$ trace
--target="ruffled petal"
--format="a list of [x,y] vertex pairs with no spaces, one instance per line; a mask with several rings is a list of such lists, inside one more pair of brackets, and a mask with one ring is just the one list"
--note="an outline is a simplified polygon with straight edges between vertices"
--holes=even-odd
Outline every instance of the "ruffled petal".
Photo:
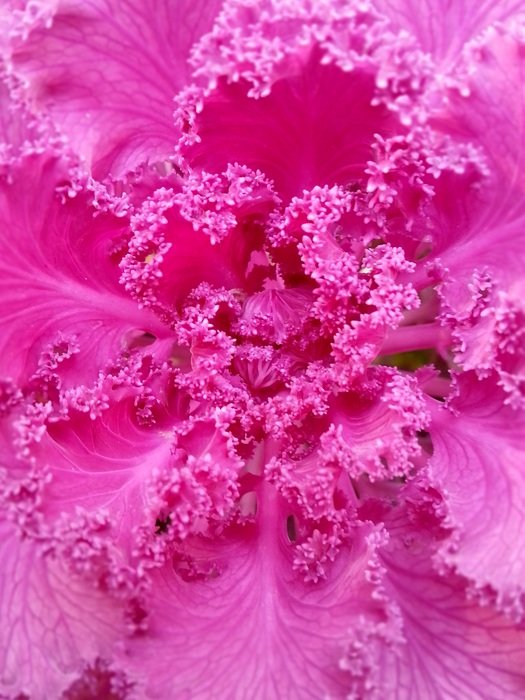
[[430,464],[431,475],[444,495],[455,536],[451,542],[442,546],[441,559],[471,581],[473,586],[496,600],[498,606],[519,617],[523,614],[523,583],[525,572],[525,564],[520,554],[525,536],[524,495],[522,467],[523,457],[524,414],[504,406],[504,392],[497,387],[493,376],[483,382],[476,379],[473,373],[464,373],[458,379],[457,395],[452,402],[452,410],[442,408],[435,411],[430,431],[434,448],[434,454]]
[[203,109],[195,121],[200,141],[182,151],[190,166],[220,172],[231,162],[238,162],[260,170],[271,179],[279,193],[286,199],[316,185],[348,184],[362,178],[366,162],[372,157],[372,145],[375,133],[387,135],[395,128],[395,119],[384,106],[373,106],[374,78],[365,73],[347,74],[337,67],[320,65],[318,57],[314,57],[295,75],[276,81],[269,96],[256,99],[248,97],[249,83],[229,84],[221,81],[215,92],[205,100]]
[[377,697],[389,700],[409,700],[423,698],[430,700],[455,700],[459,698],[482,700],[512,700],[525,692],[524,653],[525,633],[502,615],[489,608],[479,607],[467,598],[465,582],[459,577],[451,575],[442,578],[432,570],[429,554],[429,543],[421,533],[404,526],[393,530],[390,544],[383,552],[382,561],[386,570],[385,589],[390,598],[397,603],[402,620],[402,633],[405,644],[398,644],[394,651],[385,645],[375,658],[379,671],[378,683],[380,690]]
[[395,28],[408,31],[416,37],[421,47],[430,53],[443,65],[449,64],[457,60],[465,45],[493,23],[504,21],[524,10],[520,0],[507,0],[496,2],[484,0],[473,5],[466,0],[456,0],[452,3],[445,0],[393,0],[374,0],[374,5],[389,18]]
[[[318,515],[337,500],[336,489],[359,494],[365,483],[405,477],[413,472],[418,465],[421,451],[417,436],[428,424],[429,418],[422,393],[413,379],[383,368],[384,372],[371,372],[360,381],[359,390],[343,393],[329,399],[327,410],[320,410],[311,399],[301,407],[300,385],[281,401],[277,397],[268,416],[269,432],[284,439],[286,446],[283,455],[268,465],[268,474],[288,497],[299,502],[310,513]],[[316,420],[311,416],[312,408],[320,417]],[[321,391],[317,391],[317,398],[321,400]]]
[[138,330],[156,335],[167,333],[151,314],[140,310],[119,284],[119,246],[126,245],[126,222],[109,215],[95,217],[87,195],[63,196],[56,188],[68,183],[69,172],[56,158],[34,154],[24,158],[12,167],[9,179],[0,184],[0,292],[3,304],[0,313],[1,335],[0,372],[3,376],[25,381],[34,374],[42,375],[57,371],[70,385],[94,380],[99,370],[126,348],[130,334]]
[[50,111],[57,123],[92,168],[97,177],[124,174],[142,162],[165,158],[171,154],[176,137],[173,119],[173,97],[188,78],[187,57],[191,46],[210,26],[221,4],[220,0],[201,2],[165,2],[96,0],[89,3],[65,0],[57,3],[47,26],[34,28],[25,41],[15,41],[12,58],[16,72],[28,82],[28,95],[37,109]]
[[[462,59],[469,76],[463,96],[453,96],[446,111],[436,121],[434,125],[456,138],[467,140],[476,146],[483,165],[482,176],[473,182],[468,171],[453,181],[443,178],[443,187],[437,181],[435,207],[442,219],[437,224],[448,237],[440,254],[452,274],[468,265],[486,265],[496,268],[503,279],[518,269],[523,253],[522,221],[525,214],[525,180],[523,174],[523,163],[525,148],[522,126],[525,97],[522,84],[523,56],[523,41],[517,25],[510,25],[491,29],[476,42],[465,50]],[[454,200],[459,186],[462,194],[461,203]],[[518,263],[513,257],[518,253]]]
[[[358,529],[333,564],[330,578],[322,583],[305,583],[300,574],[292,569],[293,544],[287,535],[287,507],[270,486],[264,485],[257,492],[257,521],[231,527],[216,543],[194,541],[156,576],[151,600],[152,612],[150,632],[126,645],[124,665],[134,669],[138,677],[147,676],[146,691],[149,697],[203,699],[210,696],[225,697],[234,693],[239,697],[264,698],[278,696],[297,700],[307,697],[343,697],[352,682],[347,672],[339,667],[338,661],[353,622],[359,612],[373,625],[386,620],[381,601],[373,600],[373,585],[367,579],[366,571],[372,571],[376,543],[371,528]],[[323,540],[319,531],[308,552],[313,560],[322,553]]]
[[272,180],[278,193],[286,199],[316,185],[362,185],[367,161],[372,157],[375,135],[386,137],[406,133],[406,126],[418,112],[417,98],[429,69],[406,35],[385,34],[388,30],[372,8],[344,1],[315,3],[262,1],[249,8],[236,0],[228,2],[212,30],[194,49],[192,57],[196,78],[203,83],[185,91],[178,97],[178,116],[183,136],[178,150],[191,166],[219,172],[233,161],[260,170]]
[[0,610],[3,623],[0,632],[0,691],[11,697],[23,692],[35,700],[60,697],[62,693],[82,671],[85,664],[110,655],[112,646],[124,630],[122,610],[109,598],[89,585],[65,572],[59,562],[39,556],[36,544],[18,539],[10,525],[2,521],[0,543],[2,559],[2,576],[0,580]]
[[453,97],[443,121],[436,121],[436,126],[475,144],[484,163],[481,174],[468,167],[464,174],[449,175],[438,179],[433,207],[436,216],[431,217],[434,240],[433,256],[438,256],[443,270],[441,290],[443,322],[452,330],[456,360],[465,370],[474,369],[482,378],[492,371],[498,372],[501,386],[506,389],[509,402],[519,406],[524,400],[525,365],[523,287],[523,270],[525,263],[525,180],[523,176],[523,161],[525,150],[522,125],[525,100],[522,83],[523,59],[523,39],[517,26],[510,24],[489,30],[464,53],[463,60],[469,73],[468,94]]
[[[145,200],[131,221],[132,235],[128,249],[120,264],[122,270],[121,281],[134,298],[168,316],[181,311],[187,304],[187,296],[202,284],[206,287],[208,294],[218,288],[241,290],[254,284],[249,277],[257,278],[256,284],[261,284],[260,275],[253,269],[259,266],[251,260],[252,254],[261,253],[264,237],[264,228],[269,212],[279,202],[268,181],[261,173],[240,165],[232,165],[219,175],[202,172],[189,174],[179,191],[161,187]],[[205,298],[206,293],[196,295]]]

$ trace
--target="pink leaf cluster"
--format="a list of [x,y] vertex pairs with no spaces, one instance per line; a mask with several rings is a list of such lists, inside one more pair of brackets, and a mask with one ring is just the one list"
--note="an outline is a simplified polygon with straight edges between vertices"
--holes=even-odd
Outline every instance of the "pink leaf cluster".
[[0,20],[0,698],[16,700],[516,700],[525,694],[525,8],[519,0],[106,0],[3,0]]

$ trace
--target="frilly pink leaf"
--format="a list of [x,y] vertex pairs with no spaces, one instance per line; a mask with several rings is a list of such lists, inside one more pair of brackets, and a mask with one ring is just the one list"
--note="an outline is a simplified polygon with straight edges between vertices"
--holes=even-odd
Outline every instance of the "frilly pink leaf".
[[437,700],[458,698],[479,698],[483,700],[509,700],[520,695],[525,687],[525,676],[523,672],[523,629],[514,625],[508,618],[489,607],[480,607],[468,597],[466,581],[457,575],[440,576],[432,568],[428,555],[434,548],[429,528],[420,521],[413,524],[396,514],[389,523],[390,537],[389,544],[381,550],[381,561],[384,568],[383,583],[386,595],[396,604],[401,618],[401,635],[404,641],[393,651],[385,644],[376,649],[375,661],[378,671],[379,698],[386,697],[392,700],[421,697]]
[[14,37],[10,56],[15,72],[27,83],[26,94],[36,110],[51,113],[56,122],[97,176],[124,175],[141,163],[169,158],[177,134],[173,118],[173,97],[189,78],[186,62],[191,45],[210,27],[221,2],[178,2],[147,3],[131,0],[125,3],[101,0],[87,4],[76,0],[60,0],[47,12],[45,23],[29,27],[21,38]]
[[316,698],[367,700],[511,700],[525,694],[522,469],[525,372],[523,113],[523,19],[515,0],[479,3],[400,0],[227,0],[192,4],[184,0],[8,0],[0,10],[0,528],[4,575],[0,583],[0,696],[9,700],[134,700]]
[[446,0],[426,0],[415,2],[411,0],[375,0],[374,4],[380,12],[386,15],[394,28],[407,31],[415,37],[422,49],[430,53],[440,64],[455,63],[466,44],[475,38],[495,22],[501,22],[514,17],[524,10],[520,0],[505,0],[497,2],[485,0],[473,6],[466,0],[461,0],[451,3]]
[[474,589],[493,597],[498,607],[519,618],[523,615],[523,578],[519,544],[525,533],[521,480],[523,414],[504,405],[504,392],[497,387],[493,375],[480,382],[471,372],[462,374],[457,381],[457,389],[449,409],[434,409],[431,434],[434,451],[430,464],[431,477],[443,493],[454,535],[450,542],[444,544],[440,556],[441,560],[471,581]]
[[121,613],[112,601],[87,583],[66,573],[60,562],[41,558],[34,543],[20,540],[8,524],[1,522],[3,574],[0,589],[2,620],[0,666],[0,692],[12,697],[25,693],[36,700],[60,696],[82,671],[85,663],[110,654],[113,646],[122,633]]
[[339,659],[350,632],[351,621],[360,613],[374,622],[387,624],[387,615],[381,602],[374,599],[374,585],[367,575],[369,558],[376,546],[369,528],[356,529],[332,566],[330,579],[318,584],[306,583],[291,567],[294,546],[286,535],[287,505],[266,484],[257,490],[258,512],[256,522],[234,527],[215,545],[202,542],[188,543],[185,555],[175,567],[166,567],[156,575],[151,601],[152,611],[150,630],[146,636],[132,640],[125,646],[122,663],[132,677],[143,678],[147,668],[146,692],[154,698],[172,693],[179,697],[205,697],[213,693],[226,696],[234,686],[240,696],[266,697],[276,692],[284,692],[290,699],[330,692],[336,695],[349,682],[347,671],[339,667]]

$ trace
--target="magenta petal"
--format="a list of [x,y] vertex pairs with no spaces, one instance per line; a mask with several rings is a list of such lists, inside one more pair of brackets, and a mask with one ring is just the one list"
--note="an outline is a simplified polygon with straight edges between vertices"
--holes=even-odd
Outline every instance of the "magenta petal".
[[[429,418],[422,395],[416,383],[399,374],[386,375],[379,380],[380,374],[373,377],[381,388],[374,400],[370,402],[370,392],[368,396],[356,396],[341,394],[334,402],[330,414],[331,418],[338,427],[343,443],[349,451],[347,470],[350,476],[356,479],[364,475],[372,481],[383,478],[401,477],[413,468],[413,462],[420,455],[420,448],[416,436],[416,432],[426,428]],[[338,443],[334,441],[334,449]]]
[[112,0],[97,0],[87,3],[77,0],[58,1],[50,26],[35,29],[26,41],[16,41],[13,56],[16,72],[29,81],[29,96],[37,109],[48,110],[98,176],[123,174],[145,161],[165,158],[171,154],[176,135],[173,119],[173,96],[185,83],[188,77],[187,57],[191,46],[210,26],[221,3],[217,0],[203,2],[130,0],[119,2]]
[[291,569],[293,546],[286,534],[287,507],[270,487],[264,485],[265,495],[259,490],[257,523],[234,527],[215,543],[205,541],[187,544],[188,561],[182,558],[156,575],[151,601],[152,613],[150,630],[146,635],[127,644],[123,664],[134,669],[138,678],[146,677],[147,697],[182,698],[228,697],[233,693],[240,698],[286,697],[295,700],[310,697],[343,697],[352,681],[338,663],[359,614],[370,621],[371,628],[384,618],[381,602],[375,600],[366,574],[374,549],[373,533],[356,530],[352,542],[346,545],[334,565],[330,579],[313,587]]
[[95,420],[83,413],[71,410],[67,420],[53,423],[37,449],[39,462],[47,465],[52,477],[50,484],[46,488],[42,507],[49,523],[66,513],[72,518],[78,506],[93,512],[106,509],[110,512],[112,522],[120,528],[122,546],[126,547],[133,528],[141,523],[145,509],[147,485],[155,469],[161,469],[170,462],[171,442],[140,422],[141,414],[141,398],[138,394],[135,399],[122,400],[107,409]]
[[524,451],[525,418],[522,412],[512,410],[504,405],[504,395],[492,378],[482,382],[476,380],[472,373],[465,373],[458,380],[459,393],[452,405],[454,410],[439,409],[435,410],[431,431],[434,453],[431,463],[431,475],[443,493],[455,534],[452,543],[443,545],[441,556],[444,561],[472,581],[473,586],[481,590],[488,587],[494,591],[498,605],[519,616],[523,614],[522,608],[525,570],[525,562],[521,554],[525,537],[525,500],[524,477],[522,468]]
[[162,333],[162,325],[148,313],[142,312],[119,284],[119,267],[113,257],[126,236],[125,222],[110,216],[95,217],[85,195],[63,199],[55,189],[69,174],[54,158],[34,155],[27,157],[12,169],[9,181],[0,183],[0,292],[2,299],[0,314],[0,373],[18,380],[38,371],[52,370],[61,364],[60,371],[70,375],[70,384],[94,380],[99,370],[126,347],[127,333],[136,329],[149,330],[155,334]]
[[202,283],[210,293],[212,288],[243,289],[254,266],[250,256],[261,247],[264,239],[262,226],[275,197],[260,173],[256,173],[240,166],[231,166],[219,177],[203,172],[188,178],[181,192],[176,193],[171,189],[161,188],[148,198],[132,220],[133,235],[130,241],[129,250],[120,263],[122,271],[121,281],[129,292],[143,304],[161,308],[170,313],[183,309],[187,295]]
[[498,277],[505,281],[512,280],[521,270],[520,265],[523,259],[525,206],[523,165],[525,146],[522,125],[525,98],[522,87],[522,73],[525,66],[522,41],[511,23],[507,28],[503,27],[493,28],[466,51],[463,60],[469,74],[464,95],[451,94],[448,106],[436,120],[435,126],[453,137],[471,142],[479,152],[473,163],[483,162],[483,174],[474,179],[466,162],[466,174],[453,178],[445,177],[437,181],[435,203],[438,237],[447,239],[439,243],[438,252],[453,277],[466,275],[466,270],[486,266],[496,271]]
[[457,362],[466,370],[473,369],[483,378],[493,371],[497,372],[500,385],[506,389],[509,401],[516,405],[523,404],[525,366],[523,288],[525,237],[525,180],[523,173],[525,142],[523,135],[523,110],[525,102],[522,85],[522,73],[525,66],[522,40],[511,24],[507,27],[491,28],[464,56],[465,65],[471,73],[468,82],[469,95],[452,97],[444,119],[437,126],[474,143],[485,163],[483,174],[475,175],[468,167],[465,175],[447,176],[437,181],[434,203],[434,252],[446,270],[441,288],[444,321],[452,329]]
[[248,96],[249,83],[227,84],[221,81],[215,91],[205,99],[203,111],[196,118],[196,127],[200,141],[181,152],[192,166],[220,173],[231,162],[238,162],[260,170],[274,182],[278,193],[286,199],[316,185],[346,184],[363,178],[367,160],[371,159],[375,132],[388,136],[397,122],[384,106],[374,106],[374,76],[363,71],[346,73],[336,66],[324,66],[319,63],[320,58],[315,54],[299,71],[276,82],[268,96],[256,99]]
[[180,150],[191,166],[219,172],[229,163],[236,162],[260,170],[274,182],[278,194],[287,199],[315,186],[342,184],[358,190],[365,187],[365,170],[376,138],[405,134],[410,123],[421,115],[418,102],[429,64],[406,34],[389,34],[383,21],[370,5],[350,2],[281,3],[274,0],[266,0],[246,5],[235,1],[227,2],[212,30],[194,48],[192,58],[198,85],[180,93],[177,114],[182,134]]

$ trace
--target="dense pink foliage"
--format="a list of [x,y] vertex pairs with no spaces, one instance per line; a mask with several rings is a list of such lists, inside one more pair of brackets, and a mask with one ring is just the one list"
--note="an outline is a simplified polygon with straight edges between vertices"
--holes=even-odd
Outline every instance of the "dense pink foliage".
[[514,700],[525,696],[525,17],[521,0],[224,0],[100,0],[3,0],[0,17],[0,697],[9,700]]

